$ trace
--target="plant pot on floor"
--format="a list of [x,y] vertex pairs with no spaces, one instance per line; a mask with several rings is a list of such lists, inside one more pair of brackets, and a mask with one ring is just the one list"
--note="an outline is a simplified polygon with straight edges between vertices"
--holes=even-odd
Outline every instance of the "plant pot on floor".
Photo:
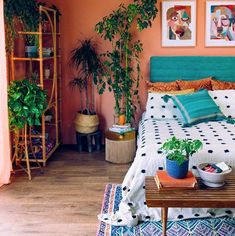
[[185,160],[180,166],[179,163],[175,160],[169,160],[167,157],[166,159],[166,171],[168,175],[174,178],[179,179],[185,178],[187,176],[188,170],[189,161],[187,160]]
[[38,50],[37,46],[25,46],[25,57],[30,58],[34,58],[38,57],[38,53],[37,48]]
[[96,115],[90,115],[82,114],[78,112],[77,111],[76,117],[74,121],[76,131],[80,133],[92,133],[98,130],[99,120],[98,116]]

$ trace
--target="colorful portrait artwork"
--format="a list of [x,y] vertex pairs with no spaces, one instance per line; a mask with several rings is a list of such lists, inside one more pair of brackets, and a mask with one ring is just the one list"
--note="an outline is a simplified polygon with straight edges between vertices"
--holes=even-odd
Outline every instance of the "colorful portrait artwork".
[[191,20],[191,7],[189,6],[175,6],[173,7],[168,9],[167,12],[168,35],[168,39],[171,40],[177,40],[175,39],[184,40],[190,40],[192,36],[190,28]]
[[195,46],[195,28],[196,30],[195,21],[195,1],[163,1],[162,6],[162,46]]
[[207,19],[206,36],[206,46],[235,46],[235,2],[229,1],[215,1],[211,2],[211,1],[207,3],[207,14],[206,21]]

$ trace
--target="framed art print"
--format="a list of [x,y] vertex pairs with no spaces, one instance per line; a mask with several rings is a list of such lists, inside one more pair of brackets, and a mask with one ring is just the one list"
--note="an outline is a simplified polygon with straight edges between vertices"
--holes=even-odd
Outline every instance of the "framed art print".
[[173,47],[196,46],[196,1],[192,0],[186,1],[170,1],[166,0],[162,2],[162,46],[167,47]]
[[235,2],[234,0],[232,1],[207,1],[206,6],[206,37],[205,41],[206,46],[235,46]]

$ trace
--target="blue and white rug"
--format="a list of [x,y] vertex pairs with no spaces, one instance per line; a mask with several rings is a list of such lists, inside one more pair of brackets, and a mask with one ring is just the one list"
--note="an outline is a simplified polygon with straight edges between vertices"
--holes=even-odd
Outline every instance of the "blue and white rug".
[[[185,220],[174,222],[168,222],[167,227],[167,235],[170,236],[235,236],[235,218],[225,217],[219,218],[209,218],[199,219]],[[143,222],[138,225],[134,227],[127,227],[113,226],[100,222],[97,232],[97,236],[162,236],[162,227],[161,222],[153,222],[149,221],[147,222]],[[122,198],[122,192],[121,185],[107,184],[105,190],[102,206],[101,213],[114,212],[118,210],[119,203]]]

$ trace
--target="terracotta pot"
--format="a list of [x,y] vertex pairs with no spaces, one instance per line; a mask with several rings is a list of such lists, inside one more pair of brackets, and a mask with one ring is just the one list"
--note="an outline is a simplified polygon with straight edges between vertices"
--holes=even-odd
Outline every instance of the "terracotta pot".
[[82,114],[78,112],[77,111],[76,117],[74,121],[75,126],[75,130],[80,133],[92,133],[98,130],[99,120],[98,116],[96,115],[88,115]]
[[124,125],[126,122],[126,118],[125,114],[120,114],[122,115],[119,115],[118,119],[118,123],[121,125]]

